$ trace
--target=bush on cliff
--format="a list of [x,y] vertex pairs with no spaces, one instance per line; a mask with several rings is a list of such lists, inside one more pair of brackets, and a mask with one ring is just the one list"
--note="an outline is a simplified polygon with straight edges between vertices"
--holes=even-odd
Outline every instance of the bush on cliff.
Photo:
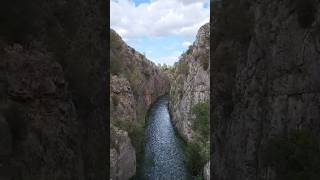
[[266,145],[263,154],[263,161],[265,166],[274,168],[276,175],[276,180],[312,180],[317,179],[320,175],[320,149],[318,139],[311,132],[304,130],[292,130],[288,136],[277,136],[270,139]]
[[187,167],[189,171],[194,178],[201,176],[204,165],[206,163],[206,159],[201,155],[201,148],[198,144],[194,143],[188,143],[185,150],[186,154],[186,161]]
[[196,118],[194,123],[194,127],[197,133],[198,131],[204,138],[208,139],[210,129],[209,118],[209,103],[207,102],[200,102],[192,107],[192,113],[195,114]]

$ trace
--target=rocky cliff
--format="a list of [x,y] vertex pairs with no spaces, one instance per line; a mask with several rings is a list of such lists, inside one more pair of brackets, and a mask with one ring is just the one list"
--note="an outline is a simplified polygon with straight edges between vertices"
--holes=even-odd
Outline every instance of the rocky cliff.
[[200,28],[197,35],[196,40],[192,46],[182,55],[179,61],[175,66],[175,71],[173,75],[172,84],[170,91],[170,108],[172,115],[172,120],[179,132],[186,141],[191,141],[194,136],[193,125],[193,121],[195,120],[195,116],[192,112],[192,107],[201,102],[209,102],[209,75],[210,67],[209,69],[210,31],[210,25],[206,24]]
[[26,180],[45,179],[49,180],[60,179],[77,179],[81,180],[98,179],[107,179],[108,149],[107,139],[106,100],[105,92],[107,56],[105,52],[107,46],[106,42],[107,34],[105,30],[106,24],[105,1],[36,1],[29,2],[4,0],[0,8],[1,16],[0,24],[1,28],[0,35],[0,151],[0,179],[9,179]]
[[[169,79],[166,74],[160,71],[158,67],[143,55],[127,45],[115,31],[111,30],[110,37],[110,57],[111,84],[110,95],[111,129],[111,135],[110,160],[114,162],[111,165],[111,179],[127,179],[135,174],[136,172],[137,161],[141,159],[143,140],[145,117],[150,105],[160,96],[169,92],[170,86]],[[122,163],[125,156],[127,163]]]
[[[170,93],[170,101],[169,106],[172,117],[172,121],[179,133],[188,143],[192,143],[200,147],[201,156],[206,156],[205,160],[208,160],[209,148],[209,94],[210,86],[209,74],[210,68],[209,69],[210,31],[210,26],[208,22],[200,28],[197,34],[195,42],[189,48],[185,53],[181,55],[179,62],[175,64]],[[203,164],[200,166],[204,167],[205,163],[198,159]],[[191,156],[195,156],[193,153]]]
[[211,85],[213,91],[212,98],[212,124],[213,130],[211,135],[213,144],[211,158],[213,180],[247,180],[304,179],[319,179],[319,163],[313,159],[319,156],[320,108],[319,104],[320,92],[320,66],[319,62],[320,56],[319,46],[320,30],[320,22],[319,1],[286,0],[282,1],[274,0],[259,1],[249,0],[225,1],[214,9],[215,14],[213,24],[213,45],[211,49],[212,64]]

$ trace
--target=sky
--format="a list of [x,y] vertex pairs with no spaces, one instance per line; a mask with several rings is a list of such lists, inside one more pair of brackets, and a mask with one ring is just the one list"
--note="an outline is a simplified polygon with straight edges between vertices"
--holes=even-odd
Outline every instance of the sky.
[[127,44],[146,56],[150,60],[156,63],[172,65],[177,61],[180,55],[188,49],[195,39],[198,29],[203,25],[208,22],[210,17],[209,0],[110,0],[110,25],[122,38]]

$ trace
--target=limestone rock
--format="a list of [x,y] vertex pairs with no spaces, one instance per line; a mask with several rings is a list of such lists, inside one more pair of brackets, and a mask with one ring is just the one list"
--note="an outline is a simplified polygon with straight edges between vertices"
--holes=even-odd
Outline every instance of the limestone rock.
[[110,151],[110,179],[117,180],[124,180],[128,179],[134,175],[135,175],[136,169],[136,158],[135,151],[132,145],[129,137],[127,132],[123,130],[118,129],[117,127],[111,126],[110,132],[111,136],[111,143],[112,145]]
[[176,71],[174,74],[174,79],[171,86],[170,93],[170,101],[169,105],[172,116],[172,120],[182,137],[188,141],[191,141],[193,137],[193,131],[192,127],[194,119],[194,116],[191,111],[192,107],[198,103],[201,102],[209,101],[209,81],[209,73],[210,69],[209,67],[210,31],[210,27],[209,22],[200,28],[197,35],[196,40],[192,46],[192,48],[188,50],[189,52],[184,53],[179,61],[182,62],[186,62],[188,68],[187,75],[180,73]]

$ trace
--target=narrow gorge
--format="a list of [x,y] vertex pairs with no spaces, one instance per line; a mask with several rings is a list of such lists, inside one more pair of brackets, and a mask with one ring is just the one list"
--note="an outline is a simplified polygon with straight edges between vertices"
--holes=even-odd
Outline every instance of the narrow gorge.
[[209,179],[209,71],[209,47],[210,31],[209,22],[201,27],[192,46],[185,52],[174,66],[165,68],[157,66],[143,55],[127,45],[115,31],[111,30],[110,36],[111,76],[110,99],[111,125],[110,159],[111,165],[111,179],[129,179],[130,177],[152,179],[162,178],[169,179],[186,179],[206,176],[205,179]]

